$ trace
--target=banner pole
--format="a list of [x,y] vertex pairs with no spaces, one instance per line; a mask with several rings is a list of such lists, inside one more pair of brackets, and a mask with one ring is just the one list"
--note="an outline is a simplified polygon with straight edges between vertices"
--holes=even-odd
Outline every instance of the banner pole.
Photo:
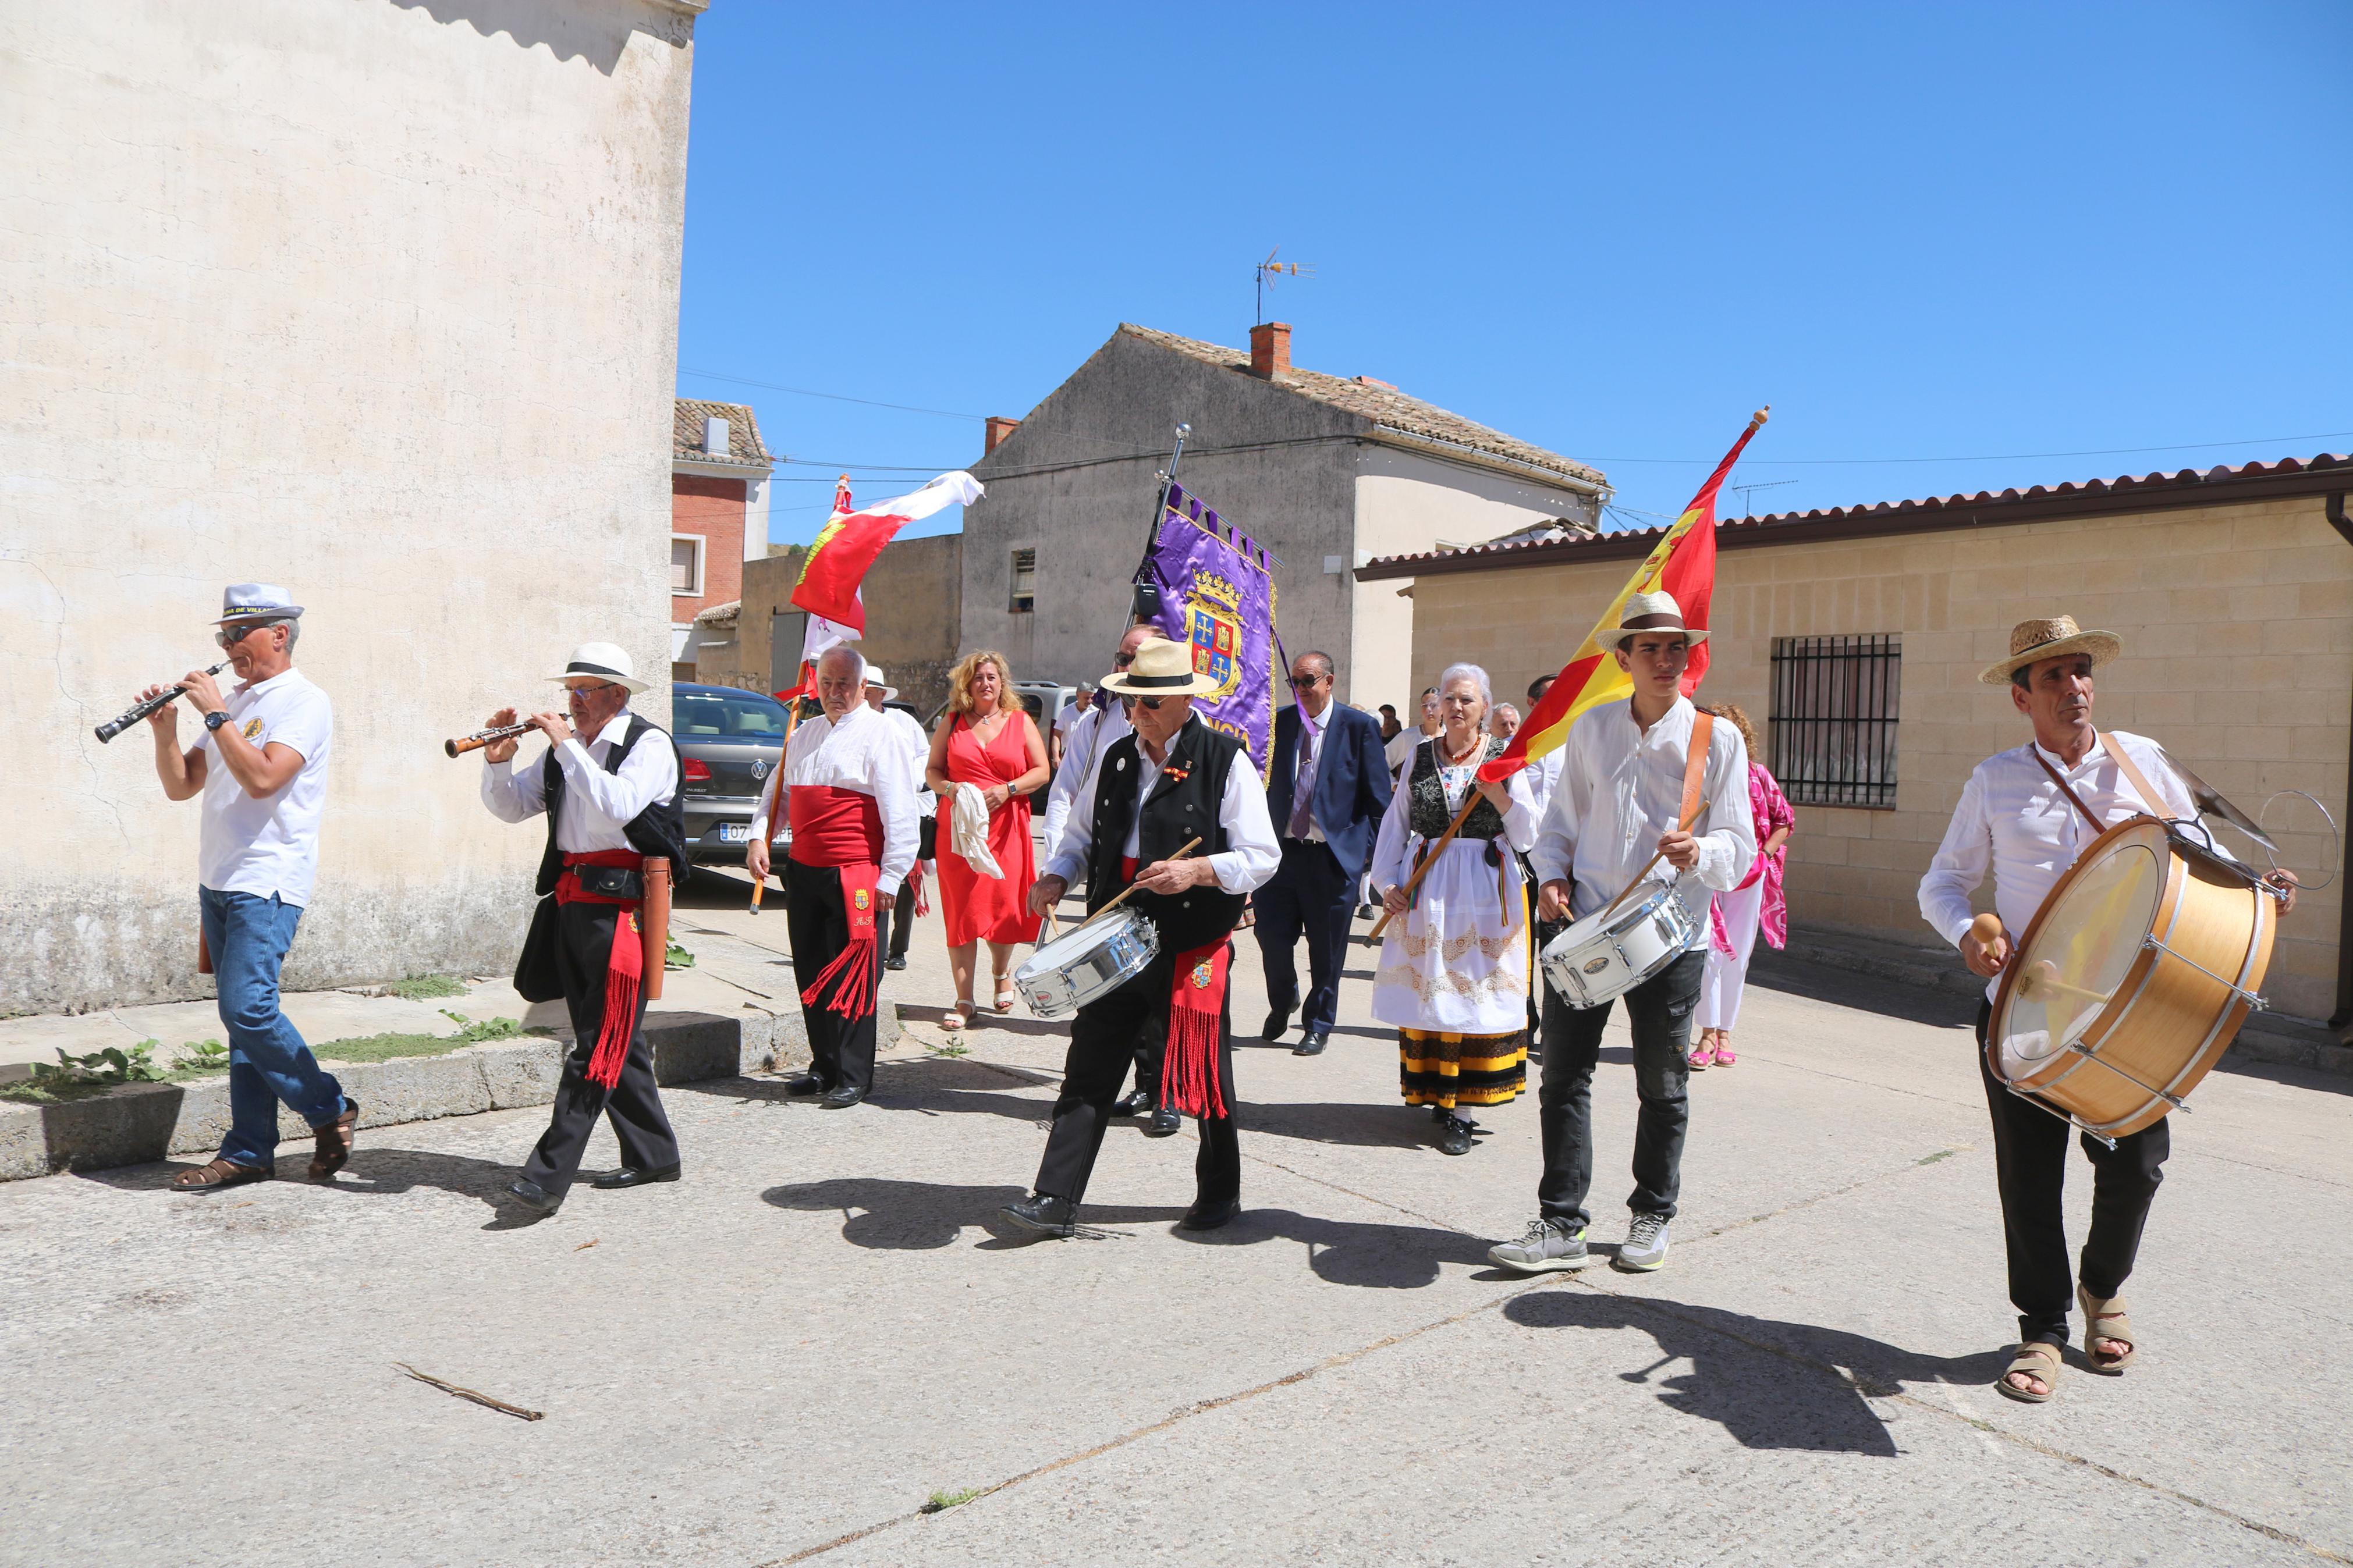
[[1152,558],[1167,508],[1170,491],[1190,427],[1188,421],[1176,426],[1174,449],[1166,468],[1157,476],[1161,482],[1137,568],[1134,575],[1130,611],[1131,625],[1157,620],[1160,595],[1153,579]]

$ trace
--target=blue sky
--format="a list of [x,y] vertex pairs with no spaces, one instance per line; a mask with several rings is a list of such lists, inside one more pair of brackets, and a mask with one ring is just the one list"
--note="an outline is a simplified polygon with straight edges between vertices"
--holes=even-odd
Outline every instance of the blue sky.
[[771,537],[807,539],[842,467],[872,500],[978,458],[982,415],[1024,415],[1126,320],[1240,346],[1253,318],[1251,268],[1271,247],[1317,270],[1271,297],[1303,367],[1363,374],[1606,470],[1626,522],[1674,512],[1760,402],[1775,411],[1734,479],[1761,512],[2353,449],[2352,6],[2337,0],[1951,6],[1482,6],[1474,26],[1416,6],[833,6],[718,0],[697,27],[679,391],[752,402],[781,467]]

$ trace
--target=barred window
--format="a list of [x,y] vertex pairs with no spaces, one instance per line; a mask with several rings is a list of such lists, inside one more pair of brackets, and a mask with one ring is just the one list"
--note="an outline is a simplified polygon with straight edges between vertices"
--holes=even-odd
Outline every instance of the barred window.
[[1771,768],[1791,803],[1892,809],[1895,806],[1901,647],[1900,634],[1775,638],[1772,650]]
[[1036,552],[1034,549],[1016,549],[1011,552],[1011,596],[1010,608],[1013,613],[1026,613],[1034,610],[1035,594],[1035,565]]

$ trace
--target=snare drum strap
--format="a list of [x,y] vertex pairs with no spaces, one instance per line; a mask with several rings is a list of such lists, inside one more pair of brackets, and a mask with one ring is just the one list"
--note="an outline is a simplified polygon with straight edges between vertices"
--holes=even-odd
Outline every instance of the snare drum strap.
[[1700,710],[1695,715],[1687,756],[1683,790],[1677,818],[1679,823],[1691,820],[1701,802],[1705,764],[1709,755],[1715,715]]
[[[2110,736],[2104,739],[2106,750],[2126,780],[2140,795],[2144,810],[2153,816],[2162,816],[2164,812],[2162,798],[2152,787],[2118,742]],[[2038,745],[2032,749],[2035,759],[2064,795],[2083,816],[2095,836],[2105,831],[2108,826],[2098,818],[2060,773],[2052,768]]]

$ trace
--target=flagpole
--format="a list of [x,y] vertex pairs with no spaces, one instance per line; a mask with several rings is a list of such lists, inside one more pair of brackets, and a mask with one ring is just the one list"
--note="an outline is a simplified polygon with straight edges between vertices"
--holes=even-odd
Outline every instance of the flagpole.
[[1130,613],[1132,625],[1156,620],[1159,605],[1158,588],[1152,579],[1151,560],[1167,509],[1168,499],[1190,426],[1188,422],[1176,426],[1175,446],[1167,468],[1158,475],[1161,482],[1141,557],[1134,577]]

